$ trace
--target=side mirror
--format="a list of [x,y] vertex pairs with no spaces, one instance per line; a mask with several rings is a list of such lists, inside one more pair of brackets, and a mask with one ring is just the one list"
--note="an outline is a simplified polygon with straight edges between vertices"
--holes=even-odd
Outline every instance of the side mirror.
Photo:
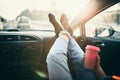
[[115,31],[111,28],[104,28],[106,27],[102,28],[104,27],[98,27],[100,28],[96,28],[95,31],[95,37],[109,37],[113,35]]

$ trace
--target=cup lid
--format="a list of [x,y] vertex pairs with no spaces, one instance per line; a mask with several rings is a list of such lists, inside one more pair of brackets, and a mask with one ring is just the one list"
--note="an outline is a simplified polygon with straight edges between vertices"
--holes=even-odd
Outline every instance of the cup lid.
[[86,49],[91,49],[96,51],[100,51],[100,48],[92,45],[88,45],[87,44]]

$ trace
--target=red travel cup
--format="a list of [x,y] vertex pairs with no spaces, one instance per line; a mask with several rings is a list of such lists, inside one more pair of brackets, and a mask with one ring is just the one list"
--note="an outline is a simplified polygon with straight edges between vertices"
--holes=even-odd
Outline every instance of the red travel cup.
[[84,66],[86,69],[93,70],[95,67],[97,56],[100,50],[100,48],[95,46],[89,45],[87,45],[86,48],[85,55]]

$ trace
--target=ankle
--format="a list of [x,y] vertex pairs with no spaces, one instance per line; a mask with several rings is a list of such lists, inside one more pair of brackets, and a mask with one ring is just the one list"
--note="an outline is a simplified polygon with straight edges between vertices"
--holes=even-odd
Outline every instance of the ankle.
[[63,31],[60,31],[59,36],[60,37],[66,40],[67,42],[71,37],[71,36],[69,32],[65,30],[61,30]]
[[64,35],[68,37],[69,39],[71,36],[71,34],[66,30],[62,30],[59,32],[59,36],[62,35]]

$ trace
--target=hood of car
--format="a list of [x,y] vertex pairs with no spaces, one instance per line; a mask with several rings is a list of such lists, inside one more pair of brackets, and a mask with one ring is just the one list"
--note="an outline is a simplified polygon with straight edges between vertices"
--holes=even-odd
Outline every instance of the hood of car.
[[37,36],[41,38],[50,37],[52,37],[56,34],[52,31],[2,31],[1,30],[0,35],[30,35]]

